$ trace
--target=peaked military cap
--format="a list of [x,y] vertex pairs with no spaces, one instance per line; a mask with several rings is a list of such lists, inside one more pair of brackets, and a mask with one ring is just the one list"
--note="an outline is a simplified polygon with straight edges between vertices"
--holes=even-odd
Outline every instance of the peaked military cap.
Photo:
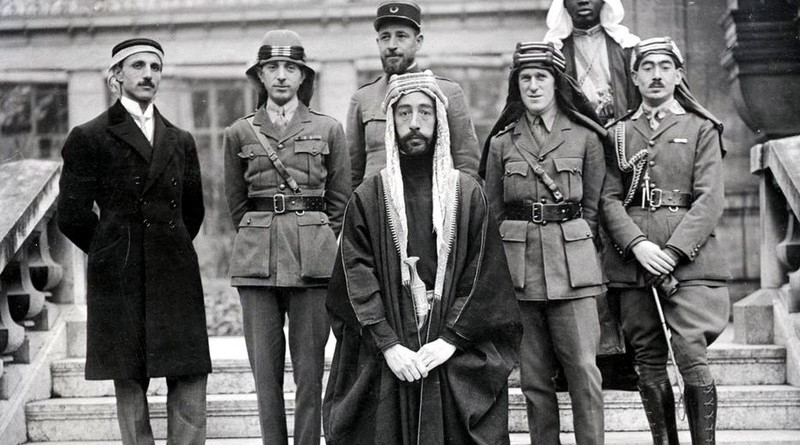
[[407,24],[419,31],[421,27],[421,9],[416,3],[409,1],[389,1],[379,4],[377,11],[377,16],[374,22],[374,28],[378,32],[385,22],[392,21],[399,21]]

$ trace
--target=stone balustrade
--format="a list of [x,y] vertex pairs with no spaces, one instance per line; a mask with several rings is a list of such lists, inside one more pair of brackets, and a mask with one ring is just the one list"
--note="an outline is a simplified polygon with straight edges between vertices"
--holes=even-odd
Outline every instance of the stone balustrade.
[[[57,315],[58,307],[55,303],[70,303],[74,301],[74,289],[69,285],[70,279],[65,279],[65,264],[69,264],[72,258],[71,247],[57,229],[54,217],[61,167],[59,162],[33,160],[25,160],[0,164],[0,359],[0,374],[3,370],[3,365],[28,363],[32,359],[26,332],[30,330],[49,330]],[[0,384],[0,400],[7,397],[2,388],[7,385]]]
[[[753,301],[760,300],[771,305],[774,330],[774,342],[787,347],[787,380],[791,385],[800,386],[800,135],[771,141],[754,146],[751,152],[751,171],[760,177],[761,245],[760,253],[761,289],[749,298]],[[736,323],[736,312],[733,317]]]

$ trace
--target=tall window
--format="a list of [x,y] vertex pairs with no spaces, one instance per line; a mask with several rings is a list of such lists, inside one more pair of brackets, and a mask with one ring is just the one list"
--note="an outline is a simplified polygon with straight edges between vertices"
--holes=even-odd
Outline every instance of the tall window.
[[10,83],[0,83],[0,163],[26,158],[57,159],[68,131],[68,108],[66,84]]
[[250,84],[245,80],[198,80],[190,82],[193,120],[192,133],[196,140],[203,178],[203,184],[206,214],[200,236],[202,240],[196,243],[204,277],[226,277],[229,257],[234,233],[231,223],[224,191],[223,157],[222,142],[224,129],[236,120],[255,109],[257,98]]

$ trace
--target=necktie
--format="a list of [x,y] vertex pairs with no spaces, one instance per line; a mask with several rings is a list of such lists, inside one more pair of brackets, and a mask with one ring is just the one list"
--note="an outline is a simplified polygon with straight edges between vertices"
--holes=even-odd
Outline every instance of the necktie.
[[137,116],[135,117],[143,133],[148,141],[152,145],[153,132],[151,130],[151,126],[152,118],[143,115],[141,116]]
[[547,138],[547,131],[545,127],[541,116],[536,116],[533,123],[532,130],[532,134],[539,148],[542,149],[545,142]]
[[650,128],[654,131],[658,129],[660,122],[664,119],[665,115],[664,111],[660,110],[651,110],[647,117],[649,124]]
[[277,127],[281,129],[285,128],[288,123],[288,120],[285,114],[285,110],[282,106],[277,110],[276,115],[276,119],[274,123]]

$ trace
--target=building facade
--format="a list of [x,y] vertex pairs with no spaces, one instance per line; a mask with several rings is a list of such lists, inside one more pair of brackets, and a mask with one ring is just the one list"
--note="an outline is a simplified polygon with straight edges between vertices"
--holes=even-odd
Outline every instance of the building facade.
[[[112,102],[104,80],[112,46],[125,38],[139,36],[157,39],[165,49],[164,79],[155,104],[175,124],[192,132],[197,141],[203,170],[207,217],[196,244],[205,278],[225,277],[233,230],[227,214],[222,183],[222,129],[255,107],[255,96],[244,76],[246,63],[252,59],[266,30],[286,27],[300,33],[311,64],[318,74],[312,107],[344,122],[351,94],[362,84],[381,73],[373,23],[377,0],[0,0],[0,163],[21,158],[59,158],[61,145],[70,128],[96,116]],[[719,61],[725,45],[724,31],[718,24],[728,5],[728,0],[623,0],[627,14],[624,23],[643,38],[670,34],[686,55],[689,81],[695,96],[725,122],[727,206],[720,232],[730,249],[734,299],[755,289],[758,278],[758,192],[756,179],[750,177],[748,148],[758,140],[737,115],[726,74]],[[508,66],[516,41],[540,40],[546,32],[544,21],[551,0],[421,0],[425,40],[418,57],[421,66],[462,84],[481,142],[499,114],[506,97]]]

